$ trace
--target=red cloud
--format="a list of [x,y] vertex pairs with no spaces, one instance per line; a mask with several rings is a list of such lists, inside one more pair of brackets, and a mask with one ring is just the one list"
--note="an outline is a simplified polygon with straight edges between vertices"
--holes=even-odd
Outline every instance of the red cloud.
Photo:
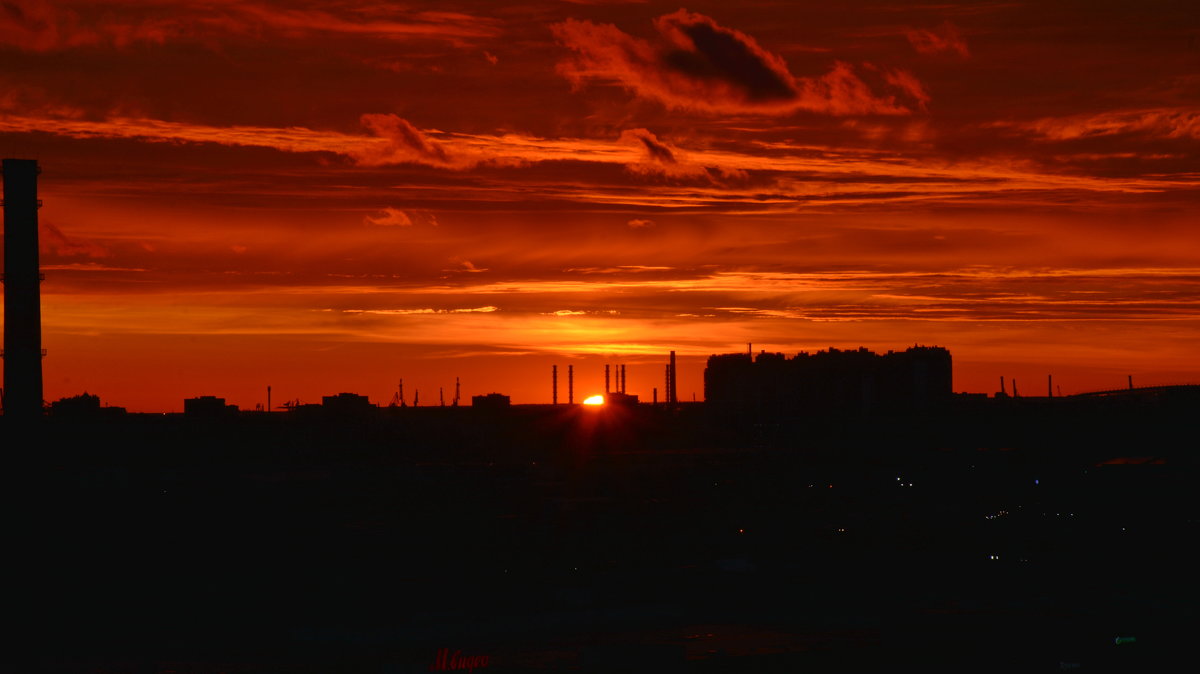
[[360,164],[371,166],[399,163],[417,163],[448,168],[456,163],[441,145],[427,136],[405,119],[393,114],[364,114],[361,118],[362,124],[376,135],[389,141],[386,146],[364,149],[356,157]]
[[[639,147],[646,152],[641,161],[627,164],[626,168],[631,172],[646,175],[659,175],[675,178],[700,178],[713,183],[720,182],[709,168],[683,158],[682,152],[656,137],[652,132],[639,128],[624,130],[618,139],[618,144]],[[744,179],[747,175],[743,170],[720,167],[712,167],[723,179],[738,178]]]
[[1171,139],[1200,139],[1200,110],[1185,108],[1157,108],[1151,109],[1123,110],[1055,118],[1046,118],[1025,122],[995,122],[988,125],[995,127],[1010,127],[1026,131],[1047,140],[1062,141],[1112,136],[1136,136]]
[[[912,111],[908,104],[896,98],[912,99],[912,86],[897,86],[887,78],[882,86],[892,86],[893,94],[879,95],[860,79],[849,64],[837,62],[827,74],[817,77],[798,77],[791,74],[784,59],[762,48],[753,37],[736,30],[722,27],[709,17],[682,10],[656,18],[654,24],[660,38],[656,44],[629,35],[612,25],[569,19],[552,27],[557,38],[575,53],[575,57],[560,64],[559,71],[579,86],[587,80],[615,80],[642,97],[658,100],[669,107],[717,112],[750,112],[781,114],[802,110],[832,114],[905,114]],[[910,74],[904,73],[907,80],[916,81]]]
[[969,58],[969,51],[967,45],[954,25],[947,21],[937,28],[931,29],[911,29],[906,32],[906,36],[916,51],[922,54],[954,53],[963,58]]
[[171,17],[164,16],[155,3],[141,2],[84,3],[76,10],[58,6],[47,0],[3,0],[0,4],[0,43],[31,51],[46,51],[90,45],[110,45],[120,48],[136,43],[162,44],[182,39],[201,40],[234,35],[256,37],[268,31],[295,38],[319,33],[351,35],[388,40],[439,40],[459,44],[476,39],[495,36],[498,32],[495,20],[451,12],[412,12],[405,7],[377,8],[369,12],[287,8],[261,3],[226,0],[174,4]]
[[64,257],[83,255],[92,258],[108,257],[111,253],[103,246],[94,242],[75,239],[66,235],[56,226],[45,219],[41,219],[38,226],[40,237],[39,246],[42,253],[51,253]]

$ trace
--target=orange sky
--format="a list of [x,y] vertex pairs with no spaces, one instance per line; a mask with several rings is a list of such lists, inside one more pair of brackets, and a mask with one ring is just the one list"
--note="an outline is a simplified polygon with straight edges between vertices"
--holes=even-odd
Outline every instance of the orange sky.
[[464,396],[500,390],[519,402],[549,402],[550,365],[576,365],[579,396],[602,389],[604,362],[629,364],[629,391],[650,399],[671,348],[680,353],[679,398],[701,397],[705,357],[754,345],[774,351],[939,344],[952,350],[957,391],[995,391],[1000,375],[1018,379],[1022,392],[1042,394],[1049,373],[1066,393],[1125,385],[1200,381],[1200,228],[1200,20],[1189,2],[750,3],[553,1],[459,2],[156,0],[0,1],[0,155],[40,161],[46,399],[88,391],[135,411],[179,411],[183,398],[207,393],[251,409],[273,385],[275,403],[353,390],[386,404],[400,378],[428,404],[461,377]]

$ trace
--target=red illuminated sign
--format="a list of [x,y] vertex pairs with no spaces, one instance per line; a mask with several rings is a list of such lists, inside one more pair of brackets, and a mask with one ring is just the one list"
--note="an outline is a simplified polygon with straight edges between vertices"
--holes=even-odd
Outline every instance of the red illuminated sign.
[[429,667],[430,671],[445,671],[466,670],[470,672],[476,669],[486,668],[489,664],[490,657],[486,655],[464,655],[458,650],[451,652],[444,647],[438,651],[434,663]]

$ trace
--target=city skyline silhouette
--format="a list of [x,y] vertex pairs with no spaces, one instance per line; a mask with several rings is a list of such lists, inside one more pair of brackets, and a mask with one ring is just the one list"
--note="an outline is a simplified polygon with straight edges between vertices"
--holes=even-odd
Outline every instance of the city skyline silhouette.
[[56,674],[418,674],[741,674],[745,672],[1153,672],[1190,662],[1198,616],[1195,420],[1200,409],[1199,18],[1189,3],[761,2],[370,0],[7,0],[0,5],[0,156],[3,160],[4,332],[0,438],[10,460],[15,670]]
[[[182,398],[213,393],[251,409],[269,384],[286,400],[352,390],[386,402],[400,377],[428,394],[460,380],[470,395],[505,390],[517,404],[546,401],[541,373],[554,364],[580,364],[581,388],[600,389],[599,366],[620,361],[629,365],[629,385],[644,397],[658,381],[661,354],[677,351],[680,398],[701,397],[704,360],[753,342],[774,353],[940,344],[956,352],[956,391],[993,392],[1000,376],[1031,383],[1052,375],[1066,394],[1121,387],[1129,374],[1144,385],[1200,381],[1200,357],[1190,345],[1197,321],[1193,92],[1176,86],[1195,70],[1186,14],[1171,6],[1148,12],[903,7],[847,14],[761,5],[730,15],[719,6],[545,4],[544,13],[518,17],[503,4],[445,12],[316,3],[205,7],[184,2],[158,13],[124,3],[27,2],[0,20],[12,66],[0,126],[3,155],[40,161],[46,400],[92,392],[135,412],[179,411]],[[1142,26],[1114,37],[1109,26]]]

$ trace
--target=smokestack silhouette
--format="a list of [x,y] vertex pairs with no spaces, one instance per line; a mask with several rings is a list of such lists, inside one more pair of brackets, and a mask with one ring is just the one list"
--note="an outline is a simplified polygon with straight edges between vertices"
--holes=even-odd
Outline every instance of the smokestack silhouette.
[[573,404],[573,365],[568,365],[568,404]]
[[605,367],[605,394],[610,393],[610,365],[606,364]]
[[34,418],[41,416],[43,409],[43,391],[40,304],[40,287],[41,275],[39,270],[37,177],[40,172],[36,160],[3,159],[4,269],[5,326],[4,331],[4,414],[9,417]]
[[626,382],[627,384],[626,375],[626,365],[621,363],[620,368],[620,385],[619,390],[622,394],[626,394]]
[[558,405],[558,392],[557,365],[552,365],[552,405]]
[[669,383],[668,402],[674,404],[678,402],[677,397],[677,384],[676,361],[676,353],[672,350],[670,353],[669,376]]

